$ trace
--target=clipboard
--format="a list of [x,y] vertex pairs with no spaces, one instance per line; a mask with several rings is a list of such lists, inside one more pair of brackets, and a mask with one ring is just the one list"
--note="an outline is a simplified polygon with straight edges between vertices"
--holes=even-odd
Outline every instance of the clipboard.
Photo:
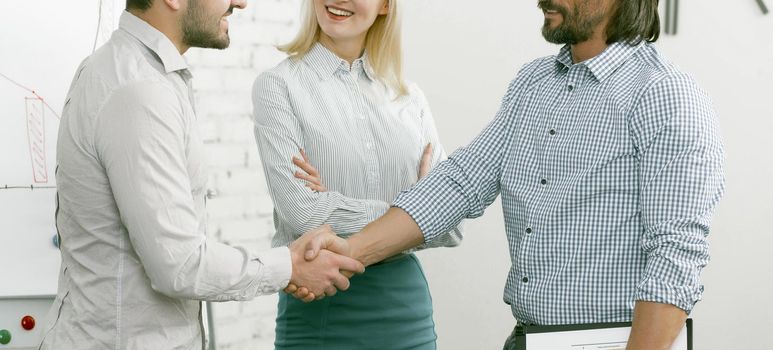
[[[615,323],[599,323],[568,325],[538,326],[517,324],[515,331],[515,345],[518,350],[624,350],[631,330],[632,322],[619,322]],[[670,350],[692,350],[692,319],[688,318],[682,330]]]

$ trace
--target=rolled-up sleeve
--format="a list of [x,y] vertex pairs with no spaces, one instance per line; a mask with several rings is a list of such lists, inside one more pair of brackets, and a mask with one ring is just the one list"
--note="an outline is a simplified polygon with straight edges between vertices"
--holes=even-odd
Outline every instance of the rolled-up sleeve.
[[[447,159],[447,154],[440,140],[432,112],[429,104],[422,90],[413,84],[412,91],[420,106],[421,114],[421,128],[424,140],[433,145],[433,153],[431,157],[431,167],[435,168],[443,161]],[[451,247],[458,246],[461,242],[463,238],[463,230],[464,222],[462,221],[452,229],[440,235],[434,240],[426,242],[415,249],[416,250],[438,247]]]
[[700,280],[700,273],[709,261],[709,248],[708,237],[712,216],[724,191],[724,175],[723,171],[724,153],[722,142],[719,134],[717,117],[706,94],[687,76],[677,75],[664,78],[652,86],[642,98],[631,121],[630,130],[640,156],[640,203],[643,234],[641,240],[641,247],[646,257],[646,267],[637,286],[635,299],[675,305],[689,313],[697,301],[702,298],[703,287]]
[[219,301],[249,299],[257,295],[276,292],[287,286],[291,273],[291,260],[288,248],[279,248],[254,255],[247,251],[209,240],[199,230],[200,221],[197,215],[188,171],[187,144],[191,129],[196,127],[194,121],[184,119],[180,100],[171,88],[166,85],[150,81],[140,81],[113,92],[99,112],[95,127],[94,147],[107,173],[122,223],[128,232],[129,239],[143,266],[153,289],[170,297]]
[[499,110],[494,119],[470,144],[457,150],[435,168],[414,187],[398,196],[393,205],[406,211],[416,222],[424,235],[425,242],[429,243],[458,226],[464,218],[479,218],[500,193],[504,154],[511,140],[512,130],[515,121],[512,111],[517,101],[517,97],[528,82],[529,77],[523,72],[529,72],[534,63],[524,66],[516,78],[510,83]]
[[291,105],[287,85],[280,76],[272,72],[266,72],[259,75],[253,86],[252,96],[254,109],[255,135],[268,186],[274,205],[275,212],[289,227],[297,238],[305,232],[324,224],[329,224],[337,234],[352,234],[359,231],[369,223],[384,214],[389,208],[389,203],[384,201],[352,198],[335,191],[315,192],[305,187],[305,181],[295,178],[293,174],[298,170],[291,160],[293,156],[300,157],[299,150],[304,147],[303,133]]

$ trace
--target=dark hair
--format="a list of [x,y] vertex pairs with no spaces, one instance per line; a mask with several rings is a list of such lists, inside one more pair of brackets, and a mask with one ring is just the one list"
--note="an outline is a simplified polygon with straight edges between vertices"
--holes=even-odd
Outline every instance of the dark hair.
[[142,11],[144,11],[148,9],[152,6],[153,0],[126,0],[126,8],[127,10],[132,9]]
[[658,4],[659,0],[617,0],[616,9],[607,28],[607,44],[618,42],[626,42],[634,45],[639,43],[644,40],[648,42],[655,42],[659,38],[660,30],[660,21],[658,11]]

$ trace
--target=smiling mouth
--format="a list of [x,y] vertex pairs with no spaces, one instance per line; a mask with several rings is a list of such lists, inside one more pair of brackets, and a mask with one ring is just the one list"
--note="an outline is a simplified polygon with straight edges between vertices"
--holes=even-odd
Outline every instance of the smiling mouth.
[[540,8],[545,15],[553,15],[562,14],[561,8],[557,6],[550,0],[542,0],[538,1],[537,7]]
[[349,17],[353,15],[355,13],[348,11],[331,7],[326,7],[327,11],[332,14],[336,16],[345,17]]

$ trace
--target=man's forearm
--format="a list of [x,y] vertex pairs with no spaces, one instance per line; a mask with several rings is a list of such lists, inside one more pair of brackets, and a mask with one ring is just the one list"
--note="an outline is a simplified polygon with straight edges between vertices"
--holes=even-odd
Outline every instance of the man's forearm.
[[684,326],[687,316],[685,311],[673,305],[660,303],[641,301],[637,301],[635,306],[632,329],[626,350],[666,350],[670,349],[674,341]]
[[424,237],[418,225],[410,215],[400,208],[391,207],[383,216],[364,227],[362,231],[354,235],[348,239],[352,252],[352,257],[360,261],[366,266],[373,264],[408,249],[416,247],[424,242]]

